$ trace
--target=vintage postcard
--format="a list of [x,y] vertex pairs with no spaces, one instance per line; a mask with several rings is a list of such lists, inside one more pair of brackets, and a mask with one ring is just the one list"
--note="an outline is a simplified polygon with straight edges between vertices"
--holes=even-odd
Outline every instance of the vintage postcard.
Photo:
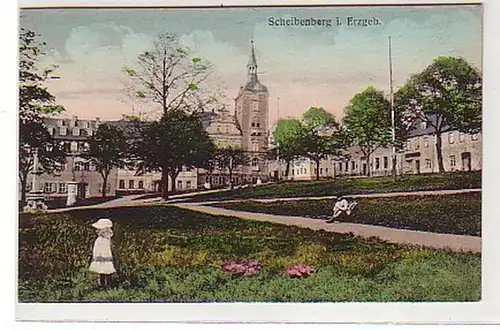
[[[18,318],[25,320],[231,321],[246,313],[248,321],[344,321],[348,303],[399,303],[399,320],[417,319],[426,308],[476,311],[481,308],[482,294],[483,44],[483,7],[480,3],[447,5],[251,6],[119,8],[21,8],[19,38]],[[388,321],[389,312],[363,311],[371,320]],[[447,321],[453,319],[443,310],[433,320]],[[136,303],[124,313],[120,303]],[[331,308],[335,313],[316,314]],[[271,315],[259,315],[265,308]]]

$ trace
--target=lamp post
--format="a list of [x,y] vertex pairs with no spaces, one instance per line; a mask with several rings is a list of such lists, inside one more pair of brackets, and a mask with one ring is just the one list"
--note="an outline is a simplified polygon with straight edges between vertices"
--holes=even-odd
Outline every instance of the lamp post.
[[33,170],[32,175],[33,173],[32,180],[32,187],[31,191],[34,193],[38,191],[37,186],[38,167],[38,148],[34,148],[33,157]]

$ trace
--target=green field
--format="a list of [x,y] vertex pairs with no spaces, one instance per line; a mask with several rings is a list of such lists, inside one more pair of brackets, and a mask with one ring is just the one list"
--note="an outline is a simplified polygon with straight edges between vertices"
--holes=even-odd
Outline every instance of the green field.
[[390,177],[358,178],[341,178],[333,180],[323,181],[290,181],[277,184],[275,183],[261,186],[257,186],[229,191],[216,192],[193,197],[191,201],[204,201],[259,198],[297,197],[339,195],[344,195],[391,192],[400,191],[409,191],[454,189],[481,188],[481,172],[456,172],[454,173],[415,175],[407,175],[399,177],[395,183]]
[[[265,302],[408,301],[476,301],[480,299],[481,281],[481,254],[447,252],[386,243],[374,238],[364,239],[350,235],[311,230],[297,227],[250,221],[228,217],[218,217],[184,210],[171,206],[151,206],[108,209],[89,209],[56,214],[21,214],[19,228],[19,302],[209,302]],[[112,246],[118,271],[112,290],[103,291],[98,288],[96,276],[87,271],[95,236],[90,224],[100,217],[110,217],[115,223],[115,235]],[[221,270],[221,265],[229,261],[257,259],[263,266],[258,274],[245,277],[240,277]],[[284,273],[284,268],[299,263],[313,266],[318,270],[307,278],[289,278]]]
[[[359,223],[384,226],[393,228],[418,230],[442,233],[481,236],[481,193],[465,193],[464,194],[433,196],[408,196],[385,198],[357,198],[358,204],[352,214],[340,221],[354,223]],[[261,202],[251,201],[245,202],[223,203],[212,205],[213,206],[242,211],[292,216],[298,216],[314,218],[327,218],[332,215],[335,201],[331,200],[301,200],[295,201]]]

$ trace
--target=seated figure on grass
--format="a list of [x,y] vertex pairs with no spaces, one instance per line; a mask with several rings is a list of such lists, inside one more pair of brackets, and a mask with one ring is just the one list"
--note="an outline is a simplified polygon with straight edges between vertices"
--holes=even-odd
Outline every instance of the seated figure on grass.
[[350,202],[345,198],[341,197],[337,197],[336,202],[333,209],[333,215],[325,222],[330,223],[335,222],[339,222],[342,217],[340,216],[348,216],[351,214],[355,207],[358,203],[355,201]]

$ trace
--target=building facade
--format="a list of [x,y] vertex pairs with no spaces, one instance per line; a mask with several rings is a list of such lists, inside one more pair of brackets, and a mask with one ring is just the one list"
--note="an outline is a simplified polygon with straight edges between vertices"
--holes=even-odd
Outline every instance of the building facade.
[[[404,146],[396,155],[396,174],[438,173],[439,169],[436,144],[437,139],[432,130],[425,122],[418,122],[411,130]],[[463,133],[456,130],[445,130],[441,136],[441,145],[443,164],[445,172],[462,171],[478,171],[482,169],[482,133],[472,134]],[[353,147],[347,150],[345,159],[335,159],[335,176],[367,176],[369,171],[371,176],[386,176],[392,174],[392,148],[377,148],[368,161],[359,147]]]
[[53,138],[57,140],[64,149],[66,153],[66,163],[62,165],[61,170],[53,174],[44,173],[36,177],[36,183],[37,187],[33,187],[33,174],[29,173],[26,188],[27,192],[34,191],[43,191],[46,195],[54,197],[63,197],[67,195],[67,182],[77,182],[77,194],[78,198],[84,198],[102,195],[102,190],[106,189],[107,194],[114,195],[116,192],[118,176],[118,170],[112,170],[108,178],[107,187],[103,187],[101,174],[81,155],[88,149],[87,140],[89,136],[93,135],[101,123],[99,118],[92,120],[82,120],[75,116],[71,118],[48,118],[44,120],[45,126]]
[[251,163],[247,166],[243,166],[242,170],[244,179],[255,183],[259,179],[266,179],[268,175],[266,156],[268,150],[269,126],[268,120],[269,116],[269,93],[267,87],[260,83],[258,76],[258,68],[253,41],[252,41],[250,58],[247,67],[247,80],[246,84],[241,86],[238,94],[235,99],[235,111],[237,121],[241,130],[241,144],[243,148],[249,155]]

